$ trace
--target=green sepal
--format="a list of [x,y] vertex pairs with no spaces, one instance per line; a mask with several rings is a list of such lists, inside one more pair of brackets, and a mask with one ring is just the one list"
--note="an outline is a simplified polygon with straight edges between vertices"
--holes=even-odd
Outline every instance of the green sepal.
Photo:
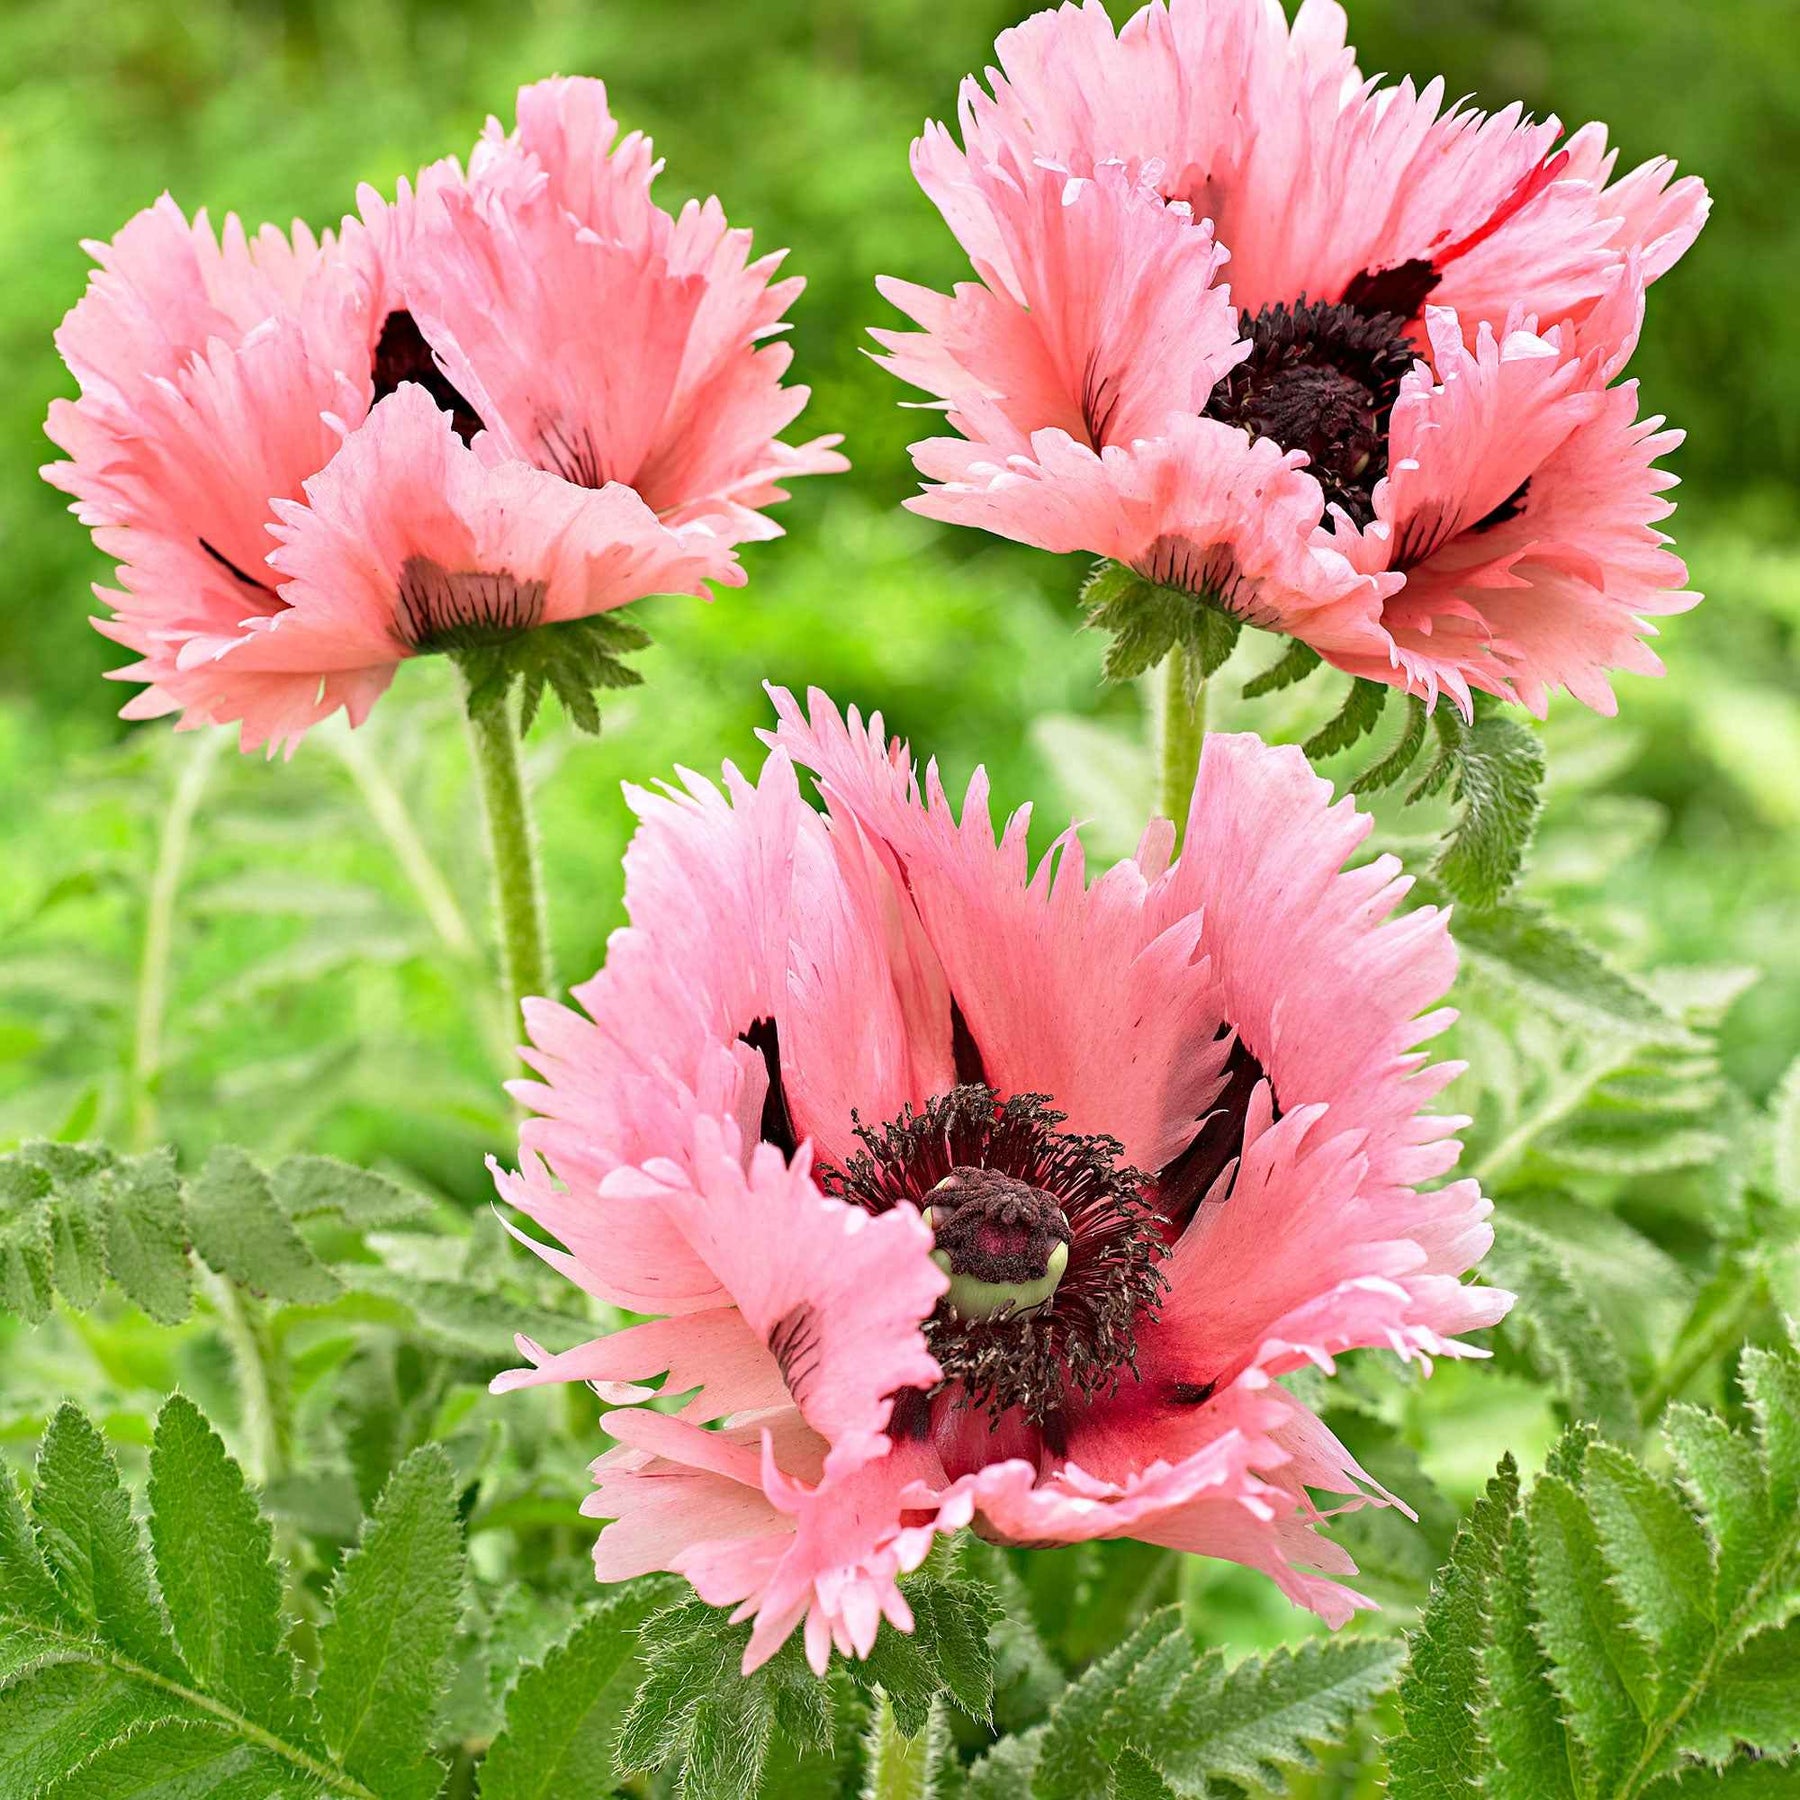
[[1210,598],[1153,583],[1125,565],[1104,560],[1096,565],[1079,596],[1087,628],[1106,631],[1113,635],[1102,665],[1106,680],[1120,682],[1146,674],[1177,647],[1187,651],[1191,704],[1200,683],[1214,674],[1229,657],[1238,639],[1242,621]]
[[596,736],[601,728],[596,693],[642,684],[642,675],[621,660],[624,655],[645,649],[651,641],[645,629],[617,613],[604,613],[456,644],[446,651],[467,681],[467,704],[471,714],[488,714],[505,708],[516,686],[520,694],[520,731],[530,730],[546,688],[553,692],[570,720],[580,731]]

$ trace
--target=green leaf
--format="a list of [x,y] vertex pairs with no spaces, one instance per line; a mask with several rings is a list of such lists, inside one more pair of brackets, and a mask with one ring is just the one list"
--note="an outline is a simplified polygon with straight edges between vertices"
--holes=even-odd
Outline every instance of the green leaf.
[[1655,1682],[1647,1647],[1609,1581],[1610,1570],[1600,1546],[1594,1521],[1573,1486],[1559,1479],[1544,1478],[1535,1486],[1527,1507],[1533,1549],[1532,1578],[1541,1641],[1551,1662],[1551,1679],[1564,1701],[1573,1733],[1585,1753],[1583,1760],[1602,1792],[1613,1792],[1643,1746],[1643,1714],[1650,1709]]
[[1023,1734],[1002,1739],[990,1747],[971,1767],[968,1773],[966,1800],[1014,1800],[1037,1793],[1034,1779],[1046,1727],[1038,1727]]
[[1398,1640],[1373,1636],[1315,1639],[1240,1661],[1219,1679],[1205,1663],[1184,1684],[1172,1709],[1132,1733],[1135,1744],[1182,1792],[1204,1792],[1207,1781],[1224,1778],[1280,1790],[1288,1768],[1317,1769],[1313,1744],[1340,1742],[1358,1716],[1392,1685],[1406,1654]]
[[184,1673],[155,1594],[142,1539],[115,1461],[96,1429],[77,1408],[67,1403],[57,1412],[44,1438],[37,1463],[33,1504],[34,1520],[44,1559],[74,1618],[87,1625],[134,1662],[158,1674],[179,1679]]
[[319,1790],[260,1747],[245,1744],[224,1727],[179,1717],[136,1729],[106,1745],[74,1770],[39,1791],[40,1800],[283,1800],[316,1794]]
[[217,1147],[188,1190],[188,1218],[196,1250],[212,1267],[247,1288],[282,1301],[304,1304],[324,1304],[341,1291],[335,1277],[313,1254],[275,1198],[268,1179],[244,1151],[228,1146]]
[[[1649,988],[1612,962],[1603,952],[1533,902],[1508,901],[1486,909],[1459,907],[1452,921],[1452,933],[1465,956],[1523,990],[1532,999],[1584,1023],[1594,1020],[1633,1029],[1675,1031],[1678,1021]],[[1424,881],[1415,884],[1414,899],[1441,902],[1451,897]]]
[[106,1177],[108,1231],[107,1263],[113,1279],[136,1305],[159,1323],[172,1324],[186,1318],[192,1306],[192,1286],[188,1252],[189,1241],[179,1180],[172,1153],[166,1150],[119,1160]]
[[1108,1767],[1125,1745],[1107,1729],[1110,1714],[1127,1702],[1135,1687],[1139,1710],[1152,1711],[1171,1702],[1194,1665],[1195,1653],[1176,1608],[1168,1606],[1152,1614],[1126,1640],[1091,1665],[1067,1690],[1053,1711],[1038,1746],[1030,1791],[1035,1800],[1080,1800],[1105,1791]]
[[1590,1422],[1617,1442],[1634,1442],[1639,1428],[1637,1404],[1621,1353],[1591,1301],[1551,1238],[1517,1218],[1507,1218],[1497,1235],[1485,1269],[1490,1278],[1519,1297],[1501,1329],[1565,1403],[1573,1419]]
[[35,1324],[46,1315],[55,1289],[76,1309],[90,1310],[99,1299],[108,1269],[132,1300],[162,1323],[174,1323],[185,1317],[191,1305],[186,1234],[179,1183],[169,1153],[122,1159],[101,1147],[34,1141],[0,1157],[0,1305]]
[[[1400,1693],[1402,1735],[1389,1748],[1393,1800],[1442,1800],[1479,1793],[1486,1800],[1610,1800],[1783,1791],[1759,1771],[1800,1755],[1800,1509],[1800,1438],[1790,1406],[1800,1380],[1800,1346],[1746,1352],[1744,1381],[1757,1431],[1748,1437],[1712,1415],[1676,1404],[1664,1416],[1664,1432],[1685,1492],[1586,1429],[1566,1431],[1500,1545],[1500,1502],[1511,1503],[1510,1469],[1465,1527],[1415,1642],[1415,1664]],[[1464,1657],[1470,1645],[1480,1653],[1480,1676],[1472,1681]],[[1718,1776],[1683,1767],[1697,1758],[1724,1769]]]
[[1393,1800],[1463,1800],[1480,1792],[1481,1774],[1491,1755],[1479,1722],[1488,1687],[1483,1662],[1494,1590],[1503,1577],[1503,1556],[1520,1499],[1516,1465],[1508,1455],[1461,1527],[1410,1645],[1410,1663],[1398,1689],[1400,1733],[1389,1745],[1389,1793]]
[[1354,677],[1340,710],[1302,745],[1308,759],[1324,759],[1347,749],[1377,726],[1392,689],[1383,684]]
[[1311,647],[1298,639],[1291,639],[1286,650],[1276,662],[1243,686],[1242,695],[1244,699],[1256,699],[1296,684],[1321,665],[1322,659]]
[[1726,1760],[1740,1743],[1761,1754],[1786,1757],[1800,1754],[1800,1618],[1778,1628],[1767,1628],[1754,1635],[1725,1661],[1686,1724],[1683,1743],[1692,1752],[1714,1762]]
[[431,1202],[381,1175],[326,1156],[298,1155],[285,1158],[273,1171],[269,1180],[276,1199],[291,1218],[303,1220],[335,1214],[348,1227],[362,1232],[412,1224],[431,1216]]
[[1489,1800],[1575,1800],[1573,1754],[1568,1743],[1560,1700],[1550,1681],[1550,1663],[1537,1634],[1537,1620],[1533,1609],[1530,1546],[1525,1515],[1514,1513],[1501,1558],[1501,1578],[1492,1589],[1491,1633],[1482,1665],[1488,1700],[1477,1723],[1493,1754],[1484,1789]]
[[[0,1689],[0,1800],[41,1800],[48,1788],[80,1769],[96,1752],[161,1719],[194,1718],[173,1695],[91,1664],[64,1661],[52,1663]],[[63,1790],[72,1800],[88,1791],[79,1784]]]
[[[279,1575],[269,1561],[270,1532],[217,1438],[193,1404],[176,1395],[165,1405],[151,1444],[150,1483],[155,1579],[113,1460],[91,1424],[70,1406],[52,1420],[40,1450],[29,1524],[8,1479],[0,1479],[0,1800],[92,1800],[138,1794],[172,1800],[313,1800],[322,1793],[358,1800],[424,1800],[438,1790],[442,1770],[427,1755],[437,1676],[458,1610],[457,1535],[448,1464],[435,1449],[398,1476],[385,1513],[337,1584],[344,1609],[324,1630],[321,1694],[341,1737],[366,1772],[346,1768],[324,1748],[307,1699],[295,1694]],[[451,1544],[451,1578],[419,1547],[434,1531]],[[417,1504],[421,1470],[436,1485],[435,1506]],[[410,1554],[395,1541],[411,1529]]]
[[558,1800],[564,1795],[608,1793],[615,1780],[614,1746],[642,1670],[637,1639],[643,1622],[669,1601],[669,1585],[648,1580],[615,1590],[581,1617],[573,1631],[536,1666],[524,1670],[508,1698],[505,1726],[481,1766],[481,1800]]
[[1407,696],[1405,720],[1400,735],[1388,753],[1364,769],[1350,784],[1350,792],[1359,794],[1382,791],[1396,784],[1414,764],[1423,746],[1430,718],[1423,702],[1418,696]]
[[664,1608],[643,1625],[640,1654],[645,1674],[620,1731],[616,1758],[624,1770],[657,1769],[679,1761],[678,1791],[683,1800],[734,1800],[757,1791],[778,1725],[798,1746],[823,1748],[831,1742],[832,1709],[829,1686],[813,1677],[792,1640],[748,1677],[741,1672],[751,1627],[731,1624],[726,1614],[692,1598]]
[[1478,908],[1492,907],[1504,898],[1516,879],[1541,814],[1545,756],[1538,734],[1516,720],[1489,715],[1477,718],[1462,746],[1454,794],[1462,806],[1461,816],[1434,864],[1434,873],[1456,897]]
[[572,724],[587,734],[598,734],[601,721],[595,694],[641,684],[642,676],[619,659],[648,646],[651,638],[641,626],[615,612],[598,614],[497,635],[466,632],[455,642],[434,645],[446,651],[462,672],[468,687],[467,703],[472,713],[488,714],[506,707],[515,686],[520,690],[520,731],[528,731],[547,687],[555,695]]
[[1736,1762],[1722,1770],[1694,1766],[1656,1782],[1644,1791],[1650,1800],[1800,1800],[1800,1761],[1784,1762],[1761,1760]]
[[908,1635],[889,1626],[881,1631],[869,1657],[849,1670],[859,1685],[878,1684],[891,1701],[898,1728],[909,1737],[925,1728],[934,1700],[941,1694],[971,1718],[984,1723],[991,1718],[994,1689],[994,1660],[988,1633],[1000,1613],[994,1592],[983,1583],[962,1579],[952,1581],[923,1573],[903,1579],[900,1586],[914,1614],[914,1630]]
[[151,1540],[163,1579],[163,1598],[183,1660],[197,1684],[230,1700],[248,1718],[279,1733],[295,1725],[294,1667],[283,1646],[282,1581],[271,1559],[271,1533],[233,1460],[196,1406],[178,1394],[165,1403],[157,1422],[150,1463]]
[[1087,628],[1106,631],[1113,635],[1102,664],[1107,681],[1127,681],[1148,672],[1178,646],[1190,653],[1190,678],[1196,682],[1211,676],[1228,659],[1239,635],[1241,620],[1207,598],[1149,581],[1124,565],[1104,562],[1095,566],[1080,595]]
[[453,1469],[443,1449],[432,1444],[414,1452],[390,1480],[359,1544],[341,1568],[333,1588],[333,1618],[320,1635],[321,1667],[315,1698],[324,1743],[348,1770],[389,1800],[435,1794],[443,1771],[428,1755],[432,1717],[447,1680],[447,1657],[461,1605],[462,1548]]

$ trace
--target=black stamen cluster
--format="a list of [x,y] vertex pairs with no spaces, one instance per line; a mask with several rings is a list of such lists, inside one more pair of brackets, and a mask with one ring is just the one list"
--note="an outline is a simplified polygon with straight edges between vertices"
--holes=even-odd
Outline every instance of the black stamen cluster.
[[1239,329],[1252,346],[1250,355],[1214,386],[1205,414],[1304,453],[1329,502],[1336,502],[1362,527],[1373,521],[1373,489],[1387,471],[1387,432],[1390,412],[1416,352],[1405,336],[1406,322],[1396,314],[1367,312],[1346,304],[1300,302],[1242,314]]
[[879,1214],[904,1201],[931,1206],[931,1191],[955,1169],[994,1170],[1055,1200],[1069,1231],[1069,1263],[1051,1301],[1031,1316],[965,1321],[941,1305],[924,1329],[949,1386],[996,1417],[1016,1407],[1039,1424],[1056,1419],[1071,1399],[1111,1393],[1135,1363],[1137,1322],[1155,1317],[1167,1284],[1157,1266],[1166,1249],[1155,1214],[1143,1196],[1148,1178],[1120,1161],[1122,1146],[1112,1137],[1062,1132],[1064,1117],[1041,1095],[996,1096],[985,1084],[970,1082],[878,1128],[855,1125],[864,1148],[842,1168],[820,1171],[827,1192]]

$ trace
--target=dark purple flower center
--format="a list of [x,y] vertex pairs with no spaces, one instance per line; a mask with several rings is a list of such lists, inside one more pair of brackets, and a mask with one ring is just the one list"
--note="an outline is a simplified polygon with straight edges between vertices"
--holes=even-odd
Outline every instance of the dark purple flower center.
[[1373,521],[1373,489],[1387,472],[1389,415],[1416,351],[1405,335],[1406,319],[1397,313],[1370,312],[1346,303],[1308,303],[1303,300],[1292,306],[1277,304],[1241,317],[1240,330],[1251,345],[1250,355],[1215,386],[1205,408],[1206,415],[1306,454],[1328,502],[1339,504],[1360,527]]
[[876,1214],[908,1200],[930,1215],[940,1260],[953,1285],[924,1328],[948,1384],[996,1416],[1017,1407],[1036,1423],[1061,1412],[1070,1398],[1111,1392],[1134,1360],[1136,1323],[1155,1314],[1166,1286],[1158,1265],[1168,1249],[1159,1217],[1144,1195],[1151,1179],[1120,1162],[1121,1145],[1110,1137],[1062,1132],[1063,1117],[1037,1094],[999,1098],[986,1084],[969,1082],[879,1128],[855,1127],[864,1148],[841,1169],[820,1171],[827,1190]]
[[455,431],[466,445],[483,426],[477,412],[439,367],[428,344],[412,313],[402,309],[387,314],[375,349],[372,376],[375,402],[394,392],[402,382],[414,382],[425,389],[440,409],[450,414]]

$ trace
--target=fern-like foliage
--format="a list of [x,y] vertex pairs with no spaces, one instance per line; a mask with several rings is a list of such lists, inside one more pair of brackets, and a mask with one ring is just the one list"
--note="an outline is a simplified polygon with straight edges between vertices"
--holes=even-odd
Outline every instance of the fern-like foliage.
[[318,1681],[308,1692],[291,1651],[269,1527],[223,1446],[192,1403],[177,1395],[160,1412],[150,1456],[149,1556],[114,1459],[95,1428],[71,1405],[57,1415],[44,1437],[28,1511],[7,1479],[0,1482],[0,1795],[10,1800],[66,1800],[144,1792],[152,1777],[179,1778],[183,1796],[349,1795],[361,1800],[422,1800],[438,1791],[444,1770],[431,1756],[430,1731],[461,1603],[462,1550],[451,1467],[440,1449],[420,1450],[394,1475],[332,1589],[333,1617],[321,1633]]
[[142,1310],[161,1323],[178,1323],[190,1313],[193,1299],[192,1251],[214,1269],[255,1292],[302,1304],[329,1302],[339,1291],[339,1282],[302,1236],[302,1225],[323,1219],[359,1231],[413,1224],[430,1211],[427,1203],[380,1176],[321,1156],[291,1156],[267,1175],[242,1151],[220,1146],[191,1183],[183,1181],[168,1150],[126,1157],[102,1145],[73,1145],[38,1141],[0,1156],[0,1305],[35,1324],[48,1313],[55,1293],[79,1311],[95,1306],[109,1277]]
[[1400,1690],[1401,1732],[1389,1748],[1392,1800],[1673,1800],[1692,1794],[1777,1794],[1795,1791],[1789,1760],[1800,1756],[1800,1337],[1784,1351],[1746,1350],[1739,1373],[1750,1410],[1745,1429],[1696,1407],[1671,1407],[1663,1431],[1673,1474],[1658,1473],[1620,1448],[1572,1431],[1527,1493],[1508,1458],[1461,1529],[1413,1643],[1411,1666]]

